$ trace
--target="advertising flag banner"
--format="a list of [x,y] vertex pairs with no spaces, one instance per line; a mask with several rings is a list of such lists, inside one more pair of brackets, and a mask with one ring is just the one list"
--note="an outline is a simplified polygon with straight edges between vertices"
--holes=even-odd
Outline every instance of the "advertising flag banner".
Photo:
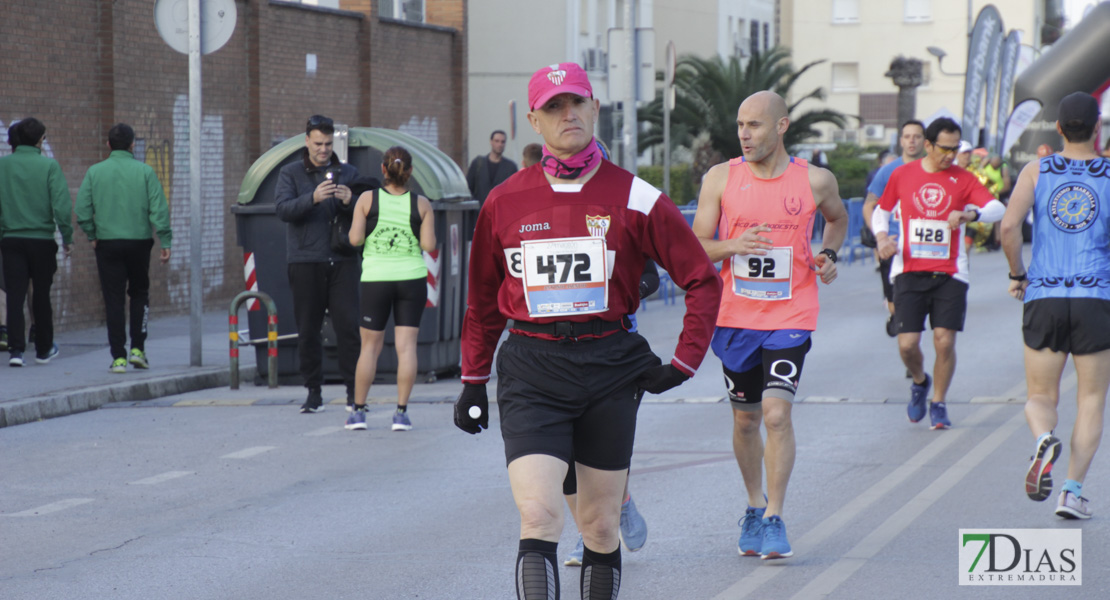
[[1016,71],[1021,45],[1021,32],[1016,30],[1011,30],[1002,46],[1002,54],[1001,58],[997,118],[997,133],[988,132],[988,149],[998,155],[1003,155],[1004,129],[1010,109]]
[[979,111],[986,85],[987,68],[990,55],[991,44],[996,32],[1001,30],[1002,19],[998,10],[992,5],[987,5],[980,11],[973,28],[968,53],[968,60],[965,81],[963,112],[961,126],[963,139],[975,146],[979,145],[979,126],[980,116]]

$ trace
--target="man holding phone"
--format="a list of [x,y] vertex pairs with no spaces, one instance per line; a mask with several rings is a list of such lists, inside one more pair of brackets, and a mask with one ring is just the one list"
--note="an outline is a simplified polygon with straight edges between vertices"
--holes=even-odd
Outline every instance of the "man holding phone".
[[359,175],[353,166],[341,163],[333,151],[334,124],[332,119],[316,114],[307,121],[304,149],[300,159],[281,167],[275,193],[276,214],[287,226],[286,240],[288,278],[292,291],[294,315],[297,327],[299,368],[309,395],[301,408],[302,414],[323,411],[322,384],[322,326],[325,312],[330,315],[337,339],[339,368],[346,387],[348,411],[353,406],[354,376],[360,349],[358,326],[358,288],[360,265],[356,256],[341,256],[331,249],[331,222],[338,213],[350,214],[354,206],[352,190],[347,185]]

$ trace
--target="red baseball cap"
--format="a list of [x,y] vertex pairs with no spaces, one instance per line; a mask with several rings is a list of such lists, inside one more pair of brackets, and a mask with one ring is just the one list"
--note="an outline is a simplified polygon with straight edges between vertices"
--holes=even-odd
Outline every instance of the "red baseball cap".
[[544,67],[536,71],[531,78],[528,88],[529,103],[530,111],[542,105],[556,95],[570,93],[592,99],[592,89],[587,74],[578,64],[569,62],[555,64]]

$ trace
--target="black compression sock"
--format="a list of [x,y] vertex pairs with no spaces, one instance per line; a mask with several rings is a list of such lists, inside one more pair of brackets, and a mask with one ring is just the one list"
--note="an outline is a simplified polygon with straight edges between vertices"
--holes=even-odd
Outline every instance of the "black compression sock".
[[588,547],[584,547],[580,587],[582,600],[616,600],[619,591],[621,574],[621,554],[619,545],[613,553],[603,554],[592,551]]
[[559,586],[558,571],[556,567],[557,543],[534,539],[521,539],[519,545],[516,573],[517,600],[559,600]]
[[403,406],[401,405],[397,405],[397,407],[396,412],[401,413],[406,413],[407,411],[407,405]]

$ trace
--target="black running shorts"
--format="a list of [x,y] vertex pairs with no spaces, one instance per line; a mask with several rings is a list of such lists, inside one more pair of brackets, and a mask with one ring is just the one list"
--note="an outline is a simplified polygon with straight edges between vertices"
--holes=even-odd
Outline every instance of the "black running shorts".
[[524,455],[545,454],[601,470],[622,470],[629,467],[633,446],[637,411],[642,393],[634,383],[642,371],[662,363],[642,336],[622,330],[603,338],[578,341],[553,341],[511,334],[501,347],[497,356],[497,399],[507,464]]
[[740,374],[723,367],[726,387],[732,408],[736,410],[752,411],[760,409],[762,400],[766,396],[776,397],[793,402],[806,356],[812,345],[811,339],[807,339],[803,344],[791,347],[769,349],[765,347],[761,349],[762,360],[760,364]]
[[1034,350],[1048,349],[1054,352],[1061,352],[1079,355],[1096,353],[1110,348],[1110,301],[1090,298],[1045,298],[1024,303],[1023,334],[1025,345]]
[[360,327],[374,331],[384,331],[391,312],[393,316],[395,326],[419,327],[422,314],[427,302],[427,282],[425,277],[413,280],[360,282]]
[[944,328],[956,331],[962,331],[966,317],[968,284],[958,280],[945,273],[921,272],[900,273],[894,280],[894,322],[898,333],[923,332],[926,315],[932,328]]

